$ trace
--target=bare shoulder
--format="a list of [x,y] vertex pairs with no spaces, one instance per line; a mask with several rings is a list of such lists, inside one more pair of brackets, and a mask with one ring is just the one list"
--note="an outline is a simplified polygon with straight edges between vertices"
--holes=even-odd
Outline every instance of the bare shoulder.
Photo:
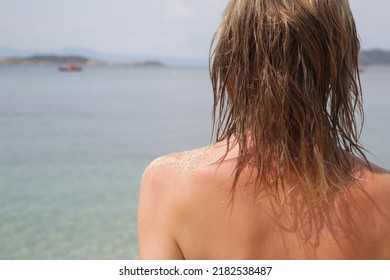
[[[378,166],[372,164],[371,168],[368,172],[369,175],[365,177],[365,189],[371,198],[376,207],[386,222],[387,229],[390,231],[390,172],[387,170]],[[390,234],[389,236],[389,243],[390,241]]]
[[141,187],[141,195],[146,196],[155,196],[160,200],[168,200],[171,202],[174,200],[179,200],[183,199],[184,191],[191,183],[193,179],[193,173],[202,166],[207,166],[205,159],[211,153],[213,148],[210,146],[209,146],[189,151],[178,152],[165,155],[156,159],[149,164],[145,170],[142,178]]
[[390,215],[390,172],[387,170],[372,163],[371,162],[369,166],[364,160],[357,158],[353,158],[354,171],[354,175],[357,180],[359,188],[357,189],[360,194],[364,197],[369,197],[368,201],[373,203],[378,206],[382,207],[384,211]]
[[363,175],[361,179],[368,193],[380,204],[389,208],[389,215],[390,213],[390,171],[371,163],[371,167],[364,167],[362,173]]
[[373,190],[373,196],[377,205],[378,214],[378,234],[379,246],[382,252],[381,257],[383,259],[390,259],[390,201],[390,172],[382,168],[377,167],[373,167]]
[[390,181],[390,172],[387,170],[371,163],[371,168],[367,167],[364,167],[360,180],[363,187],[363,191],[360,197],[364,198],[358,201],[361,201],[364,207],[363,211],[367,217],[372,216],[375,222],[371,224],[370,228],[375,232],[375,240],[379,253],[378,258],[383,259],[390,259]]
[[144,259],[179,259],[183,258],[182,252],[178,243],[178,230],[183,222],[186,219],[185,210],[190,199],[189,190],[193,180],[193,173],[206,163],[205,159],[212,151],[212,147],[204,147],[195,150],[169,154],[158,158],[151,162],[145,170],[143,175],[139,197],[138,214],[138,233],[140,257]]
[[193,198],[194,192],[198,192],[208,185],[206,182],[211,182],[215,173],[216,167],[215,163],[219,158],[220,154],[220,150],[213,145],[192,150],[168,154],[158,158],[151,162],[144,171],[141,184],[141,196],[154,196],[161,201],[169,201],[170,205],[175,205],[183,203],[187,203]]
[[162,177],[165,182],[174,181],[180,178],[183,179],[190,176],[194,170],[203,165],[208,165],[205,163],[205,159],[212,154],[213,148],[212,146],[207,146],[192,150],[168,154],[160,157],[151,162],[145,170],[143,176],[143,181],[157,180],[161,182]]

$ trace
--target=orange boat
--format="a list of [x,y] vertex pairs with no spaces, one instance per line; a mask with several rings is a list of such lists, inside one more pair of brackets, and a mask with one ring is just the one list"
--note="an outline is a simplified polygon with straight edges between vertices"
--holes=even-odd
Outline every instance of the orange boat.
[[75,72],[82,71],[82,67],[80,66],[76,66],[75,64],[69,63],[69,64],[65,66],[61,66],[57,69],[59,69],[59,71],[66,72]]

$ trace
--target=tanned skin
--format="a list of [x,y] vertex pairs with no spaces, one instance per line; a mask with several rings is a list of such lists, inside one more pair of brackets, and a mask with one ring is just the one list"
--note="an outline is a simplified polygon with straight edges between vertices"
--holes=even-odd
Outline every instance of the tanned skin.
[[374,165],[370,168],[365,162],[353,156],[348,157],[354,166],[353,173],[358,179],[342,192],[336,193],[318,211],[300,189],[294,188],[288,193],[283,201],[270,194],[256,192],[259,186],[252,182],[253,172],[248,169],[242,170],[235,192],[231,192],[234,176],[235,160],[239,151],[235,147],[221,164],[215,164],[226,152],[226,143],[217,143],[215,145],[188,152],[167,155],[154,161],[145,171],[140,192],[138,219],[139,253],[141,259],[282,259],[390,259],[390,176],[389,172]]

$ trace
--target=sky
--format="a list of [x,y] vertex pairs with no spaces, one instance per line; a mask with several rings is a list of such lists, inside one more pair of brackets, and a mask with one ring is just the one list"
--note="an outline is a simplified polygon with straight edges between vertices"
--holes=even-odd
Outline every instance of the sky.
[[[224,7],[229,0],[76,0],[0,0],[0,48],[4,48],[42,52],[54,52],[68,48],[74,49],[86,49],[105,54],[118,55],[135,55],[159,57],[167,57],[207,59],[211,40],[220,20]],[[388,30],[390,23],[390,0],[349,0],[353,11],[364,50],[378,48],[390,50],[390,36]]]

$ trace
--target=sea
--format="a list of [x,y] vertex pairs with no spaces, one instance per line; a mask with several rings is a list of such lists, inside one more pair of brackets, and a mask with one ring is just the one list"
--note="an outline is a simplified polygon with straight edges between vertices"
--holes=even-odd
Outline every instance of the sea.
[[[61,73],[53,66],[0,65],[0,259],[81,260],[137,259],[137,207],[140,181],[145,167],[156,157],[172,152],[192,149],[210,144],[211,138],[211,128],[212,91],[207,67],[190,68],[182,67],[138,67],[134,68],[112,67],[87,67],[78,73]],[[390,169],[390,68],[370,67],[361,74],[364,99],[365,122],[361,141],[370,152],[369,157],[372,162]]]

